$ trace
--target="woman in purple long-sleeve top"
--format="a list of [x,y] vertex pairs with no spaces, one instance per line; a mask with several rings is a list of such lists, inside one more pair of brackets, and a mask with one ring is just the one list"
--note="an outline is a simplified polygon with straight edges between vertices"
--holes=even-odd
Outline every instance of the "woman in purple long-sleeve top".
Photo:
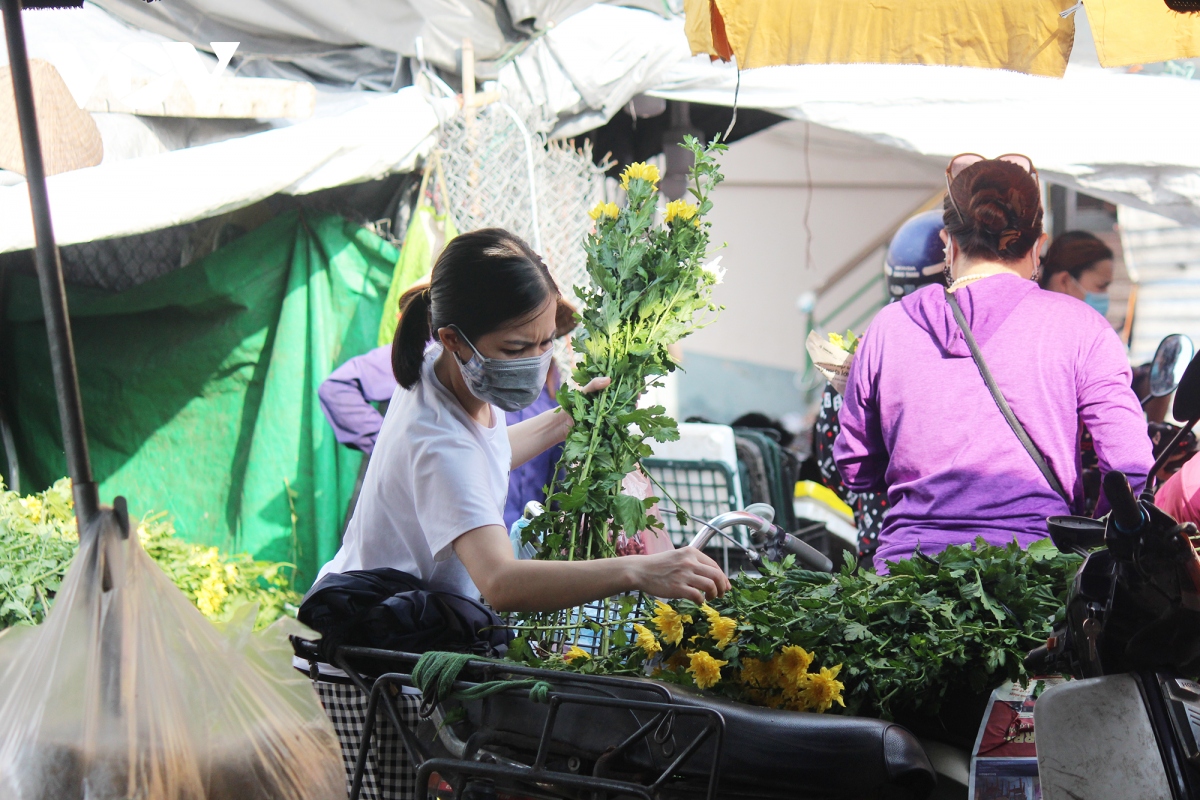
[[[370,455],[384,419],[373,403],[390,401],[398,385],[392,372],[391,345],[386,345],[350,359],[333,372],[319,387],[318,394],[321,406],[338,442]],[[544,487],[549,483],[562,451],[562,445],[556,445],[510,472],[504,519],[508,527],[523,513],[525,504],[531,500],[544,501]],[[556,370],[551,369],[549,379],[541,394],[528,409],[506,413],[506,423],[511,425],[556,407],[553,387],[557,385]]]
[[[1046,535],[1046,517],[1073,511],[1049,484],[1008,425],[982,378],[940,286],[929,286],[879,311],[860,343],[848,379],[834,454],[845,484],[854,491],[887,490],[890,508],[875,556],[876,568],[920,552],[931,555],[950,545],[971,543],[979,536],[999,546],[1017,539],[1022,547]],[[1144,482],[1153,458],[1141,408],[1130,386],[1131,374],[1124,348],[1109,324],[1093,309],[1071,296],[1040,290],[1034,281],[1043,229],[1037,173],[1020,161],[957,159],[950,164],[944,215],[948,237],[947,260],[954,294],[1001,392],[1056,476],[1078,504],[1081,498],[1079,433],[1081,422],[1092,434],[1103,471],[1125,471],[1136,491]]]

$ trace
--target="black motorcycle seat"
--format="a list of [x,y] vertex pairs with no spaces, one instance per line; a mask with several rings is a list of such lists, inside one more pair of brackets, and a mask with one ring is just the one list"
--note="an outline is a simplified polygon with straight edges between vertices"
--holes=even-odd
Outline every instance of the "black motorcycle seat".
[[[894,723],[862,717],[771,710],[747,705],[672,685],[633,678],[621,681],[622,686],[590,686],[579,676],[572,676],[568,684],[552,679],[557,692],[661,702],[663,689],[674,705],[715,710],[725,722],[719,763],[720,795],[783,796],[790,798],[926,798],[936,785],[935,772],[917,739],[906,729]],[[651,713],[566,703],[559,710],[554,737],[564,752],[599,757],[651,718]],[[542,733],[548,707],[519,693],[508,693],[466,704],[469,726],[480,731],[498,731],[509,745],[525,740],[529,747]],[[651,738],[628,753],[623,768],[634,771],[664,770],[703,725],[699,717],[681,714],[676,720],[668,749]],[[711,740],[674,772],[694,787],[707,781],[715,745]]]

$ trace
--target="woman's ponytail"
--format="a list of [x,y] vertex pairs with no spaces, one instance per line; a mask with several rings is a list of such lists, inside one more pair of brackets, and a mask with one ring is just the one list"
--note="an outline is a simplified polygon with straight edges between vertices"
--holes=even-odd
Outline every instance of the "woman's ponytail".
[[392,345],[392,369],[397,382],[406,389],[410,389],[419,381],[426,347],[432,336],[430,321],[430,284],[421,284],[412,287],[403,294],[399,301],[400,317]]

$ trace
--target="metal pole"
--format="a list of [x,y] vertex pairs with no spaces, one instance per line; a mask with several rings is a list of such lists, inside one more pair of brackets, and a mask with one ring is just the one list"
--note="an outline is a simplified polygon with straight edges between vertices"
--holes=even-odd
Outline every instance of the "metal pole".
[[77,522],[82,535],[88,522],[96,518],[99,510],[98,488],[94,481],[90,463],[59,252],[54,240],[32,85],[22,21],[20,0],[2,0],[4,25],[35,234],[35,262],[40,287],[68,471],[72,480]]

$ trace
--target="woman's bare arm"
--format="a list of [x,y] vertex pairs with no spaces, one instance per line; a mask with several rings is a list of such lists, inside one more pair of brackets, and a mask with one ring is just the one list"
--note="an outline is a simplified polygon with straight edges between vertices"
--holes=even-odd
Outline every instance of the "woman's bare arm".
[[567,608],[630,591],[640,590],[664,598],[684,598],[699,602],[724,594],[729,588],[728,579],[714,561],[694,548],[682,548],[658,554],[608,558],[577,562],[518,560],[513,554],[509,538],[501,526],[491,525],[471,530],[454,541],[454,549],[487,603],[498,611],[549,611]]

